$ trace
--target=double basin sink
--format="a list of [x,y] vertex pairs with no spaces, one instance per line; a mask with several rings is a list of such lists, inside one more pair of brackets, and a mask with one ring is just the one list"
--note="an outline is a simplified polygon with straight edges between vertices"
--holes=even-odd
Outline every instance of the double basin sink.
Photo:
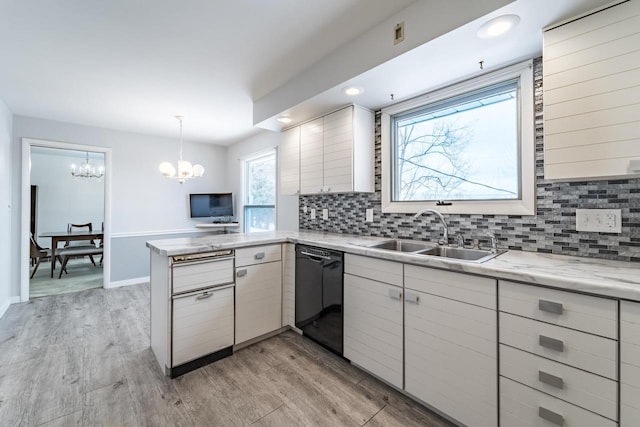
[[368,248],[399,252],[419,255],[430,256],[481,263],[493,258],[505,252],[501,251],[493,252],[488,250],[443,246],[436,245],[431,243],[407,240],[389,239],[360,245]]

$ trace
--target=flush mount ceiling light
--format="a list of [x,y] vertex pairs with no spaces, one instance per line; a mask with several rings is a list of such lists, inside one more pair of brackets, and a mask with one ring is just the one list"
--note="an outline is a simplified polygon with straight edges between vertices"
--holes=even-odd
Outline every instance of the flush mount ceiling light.
[[180,128],[179,159],[177,163],[177,175],[176,173],[176,169],[171,162],[163,162],[159,165],[159,169],[162,175],[167,178],[175,179],[182,184],[188,179],[202,177],[204,173],[204,166],[197,164],[193,165],[188,161],[182,159],[183,150],[182,133],[182,116],[176,116],[176,118],[180,124]]
[[479,29],[477,33],[478,37],[483,38],[490,38],[497,37],[509,31],[519,23],[520,19],[518,15],[509,14],[496,17],[484,23]]
[[292,122],[292,119],[290,117],[282,116],[277,118],[277,121],[282,123],[284,124],[288,124]]
[[361,94],[364,92],[364,88],[363,88],[359,86],[348,86],[350,87],[346,87],[343,89],[343,93],[349,96],[356,96]]
[[96,167],[89,162],[89,152],[87,152],[85,161],[78,167],[74,164],[71,165],[71,174],[74,178],[86,180],[100,180],[104,174],[104,167],[102,166],[96,169]]

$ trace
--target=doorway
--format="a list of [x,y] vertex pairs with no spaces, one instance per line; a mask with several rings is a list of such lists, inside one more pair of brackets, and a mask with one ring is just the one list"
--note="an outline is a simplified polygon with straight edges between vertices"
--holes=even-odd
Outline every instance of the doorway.
[[[110,149],[106,148],[28,139],[23,140],[23,212],[22,237],[24,258],[21,273],[21,300],[99,287],[103,287],[109,283],[109,213]],[[46,257],[52,254],[81,253],[76,256]],[[69,234],[70,224],[83,227],[73,227]],[[66,258],[66,265],[63,270],[61,264]],[[91,256],[81,254],[89,251]],[[86,250],[75,250],[82,247]]]

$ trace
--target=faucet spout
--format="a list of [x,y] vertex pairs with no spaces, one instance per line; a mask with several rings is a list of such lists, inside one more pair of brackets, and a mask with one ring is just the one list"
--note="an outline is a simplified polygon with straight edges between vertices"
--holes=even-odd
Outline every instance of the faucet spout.
[[424,214],[433,214],[439,219],[443,226],[443,234],[442,239],[437,242],[441,245],[448,245],[448,226],[443,215],[438,211],[434,209],[428,208],[421,210],[415,214],[414,219],[418,218]]

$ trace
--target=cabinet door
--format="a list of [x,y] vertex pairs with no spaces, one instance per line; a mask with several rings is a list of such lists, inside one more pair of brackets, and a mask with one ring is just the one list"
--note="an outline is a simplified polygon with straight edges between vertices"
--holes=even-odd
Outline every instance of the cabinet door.
[[323,185],[323,119],[320,118],[301,125],[300,130],[300,192],[303,194],[311,194],[321,192]]
[[281,304],[282,286],[281,261],[280,261],[242,267],[236,269],[236,305],[235,344],[240,343],[281,328]]
[[640,417],[640,303],[623,301],[620,304],[621,315],[620,330],[620,421],[621,427],[627,427],[636,426]]
[[233,285],[223,289],[201,292],[175,298],[173,302],[172,343],[172,367],[174,367],[233,345],[234,298]]
[[284,195],[295,195],[299,193],[300,187],[300,127],[297,126],[282,133],[282,137],[280,145],[279,157],[280,167],[280,193]]
[[335,112],[324,117],[323,120],[323,148],[324,192],[344,192],[353,191],[353,140],[354,136],[353,127],[353,107],[349,107]]
[[402,288],[345,273],[344,278],[344,299],[343,303],[344,317],[344,356],[353,363],[363,368],[398,388],[402,388],[403,359],[403,325]]
[[405,391],[466,425],[495,427],[497,423],[497,327],[496,312],[493,310],[424,293],[406,290],[405,295]]

